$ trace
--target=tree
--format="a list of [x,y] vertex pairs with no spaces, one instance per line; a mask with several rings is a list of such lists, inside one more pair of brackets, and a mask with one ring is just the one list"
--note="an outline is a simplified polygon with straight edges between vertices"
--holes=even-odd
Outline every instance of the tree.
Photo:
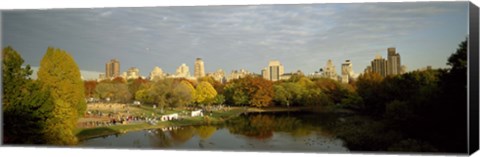
[[225,96],[221,94],[217,94],[214,99],[214,103],[217,105],[223,105],[225,102]]
[[194,101],[195,91],[195,90],[192,85],[189,82],[183,81],[180,82],[175,84],[171,98],[172,99],[170,105],[172,107],[177,107],[189,105]]
[[146,83],[149,81],[144,79],[143,79],[140,77],[136,79],[132,79],[128,81],[128,86],[129,92],[133,95],[138,91],[141,85]]
[[274,96],[273,100],[282,105],[289,106],[291,98],[291,94],[287,92],[283,86],[279,85],[274,85]]
[[85,93],[86,97],[90,98],[91,97],[95,97],[95,91],[96,87],[98,84],[98,82],[94,80],[90,80],[92,81],[84,81],[85,91]]
[[227,103],[232,103],[236,105],[248,105],[256,107],[265,107],[271,105],[273,98],[274,94],[273,87],[273,83],[260,77],[246,76],[248,77],[241,78],[228,83],[225,87],[225,94]]
[[75,144],[77,141],[73,133],[78,117],[84,113],[86,109],[86,105],[83,80],[81,80],[80,71],[73,58],[64,50],[49,47],[46,53],[40,63],[40,67],[38,71],[38,80],[41,85],[43,90],[49,90],[54,101],[52,118],[49,118],[46,122],[48,139],[52,139],[48,143],[55,144]]
[[12,47],[8,46],[8,47],[4,48],[2,52],[2,89],[3,87],[2,96],[2,105],[4,110],[9,108],[13,104],[18,104],[22,99],[24,93],[22,92],[25,87],[23,86],[29,81],[28,77],[32,74],[32,70],[28,64],[25,68],[21,68],[24,61],[20,55]]
[[22,67],[23,61],[22,56],[9,46],[2,50],[2,83],[3,125],[3,142],[6,144],[43,144],[49,142],[45,135],[46,126],[44,122],[51,117],[52,106],[51,103],[53,99],[50,95],[50,92],[41,90],[38,83],[29,79],[29,77],[32,73],[28,65],[24,68]]
[[202,81],[197,85],[195,95],[195,102],[202,104],[210,105],[213,101],[217,93],[216,91],[211,84],[205,81]]
[[358,79],[356,86],[357,86],[357,91],[364,103],[363,107],[364,107],[361,111],[368,114],[372,115],[381,116],[382,114],[385,110],[385,101],[381,95],[382,95],[383,91],[382,83],[383,79],[381,75],[377,73],[364,73],[359,76]]

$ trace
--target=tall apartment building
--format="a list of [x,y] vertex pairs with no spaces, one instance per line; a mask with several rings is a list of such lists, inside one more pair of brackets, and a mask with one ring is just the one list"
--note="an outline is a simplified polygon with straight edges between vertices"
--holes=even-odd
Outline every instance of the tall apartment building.
[[397,53],[395,48],[392,47],[387,49],[388,56],[387,57],[388,64],[387,67],[387,75],[396,75],[401,74],[401,68],[400,55]]
[[232,70],[230,74],[227,78],[227,81],[230,81],[236,79],[242,78],[248,76],[246,75],[250,75],[252,74],[248,71],[244,69],[239,69],[241,70]]
[[177,68],[176,72],[175,77],[186,77],[184,78],[190,77],[189,67],[184,63],[182,65]]
[[151,80],[155,80],[164,78],[164,75],[163,71],[160,67],[156,66],[155,66],[153,70],[150,72],[149,79]]
[[277,81],[281,79],[281,75],[282,76],[284,72],[284,68],[282,64],[277,60],[271,60],[273,61],[269,61],[269,66],[263,69],[262,68],[261,74],[265,79],[273,81]]
[[351,64],[350,60],[346,60],[343,64],[342,62],[341,73],[342,83],[349,83],[349,81],[355,76],[353,76],[354,74],[352,66],[352,62]]
[[198,78],[206,76],[205,75],[204,63],[203,60],[200,58],[196,58],[196,60],[194,66],[194,77]]
[[133,67],[129,68],[126,72],[126,76],[124,78],[128,80],[129,79],[136,79],[140,77],[141,77],[140,74],[139,69],[135,67]]
[[118,77],[120,76],[120,62],[118,60],[114,59],[110,60],[110,61],[106,63],[106,68],[105,72],[106,76],[104,76],[108,79]]
[[205,75],[212,77],[215,80],[221,83],[225,83],[226,82],[225,73],[223,69],[218,69],[218,70],[212,73],[209,73]]
[[388,64],[387,63],[388,61],[383,58],[379,55],[378,54],[372,62],[371,60],[371,71],[379,74],[383,77],[386,77],[387,75]]
[[377,55],[373,61],[371,61],[371,66],[367,67],[368,68],[364,71],[367,72],[375,72],[379,74],[383,77],[385,77],[389,75],[397,75],[402,74],[406,72],[406,66],[402,65],[401,66],[400,54],[396,53],[396,49],[392,47],[391,47],[387,49],[387,59],[382,58],[380,55]]
[[329,59],[327,62],[327,63],[324,69],[323,70],[323,77],[328,78],[335,80],[338,80],[338,75],[337,77],[336,69],[332,61],[332,60]]

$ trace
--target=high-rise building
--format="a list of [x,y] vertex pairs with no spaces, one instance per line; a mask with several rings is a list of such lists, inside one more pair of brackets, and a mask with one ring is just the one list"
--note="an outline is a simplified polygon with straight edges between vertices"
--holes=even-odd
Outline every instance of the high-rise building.
[[126,78],[126,80],[131,79],[136,79],[140,77],[141,77],[139,71],[139,69],[135,67],[133,67],[129,68],[126,72],[125,80]]
[[106,73],[106,78],[110,79],[111,78],[119,77],[120,75],[120,62],[118,60],[114,59],[110,60],[110,61],[106,63],[106,70],[105,75]]
[[352,67],[352,62],[351,64],[350,60],[346,60],[343,64],[342,62],[342,78],[341,76],[342,80],[342,83],[349,83],[349,82],[352,78],[353,80],[354,74]]
[[262,74],[261,74],[265,79],[273,81],[277,81],[281,79],[281,75],[282,76],[284,72],[284,68],[282,64],[277,60],[273,60],[268,62],[270,63],[269,64],[267,68],[262,69]]
[[265,69],[264,67],[261,71],[261,74],[263,78],[269,80],[270,79],[269,74],[267,66]]
[[406,73],[407,69],[408,68],[404,65],[402,65],[401,68],[400,74],[402,74]]
[[227,78],[227,81],[230,81],[236,79],[242,78],[248,75],[251,75],[251,73],[244,69],[239,69],[241,70],[232,70],[230,74]]
[[151,80],[155,80],[164,78],[164,75],[163,71],[160,67],[156,66],[155,66],[153,70],[150,72],[149,79]]
[[338,75],[337,77],[336,69],[332,61],[332,60],[329,59],[327,62],[327,63],[324,69],[323,70],[323,77],[329,78],[334,80],[338,80]]
[[194,77],[198,78],[206,76],[205,75],[204,63],[203,60],[200,58],[196,58],[196,59],[194,67]]
[[183,77],[185,78],[190,77],[189,68],[184,62],[182,65],[177,68],[176,72],[175,76],[176,74],[176,77]]
[[388,56],[387,57],[388,62],[387,69],[387,75],[396,75],[401,74],[401,67],[400,56],[397,52],[396,54],[396,49],[393,47],[387,49]]
[[377,55],[373,61],[371,63],[371,71],[379,74],[383,77],[386,77],[387,75],[387,73],[388,61],[383,58],[379,55]]
[[218,70],[212,73],[209,73],[205,75],[211,77],[215,80],[221,83],[225,83],[226,82],[225,73],[223,70],[224,69],[218,69]]

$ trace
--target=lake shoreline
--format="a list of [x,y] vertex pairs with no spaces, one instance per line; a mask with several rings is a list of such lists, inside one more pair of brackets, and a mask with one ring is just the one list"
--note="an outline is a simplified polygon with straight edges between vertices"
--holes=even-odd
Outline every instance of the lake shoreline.
[[75,133],[79,141],[82,141],[94,138],[112,135],[121,134],[129,132],[136,131],[151,129],[159,129],[171,127],[180,127],[198,125],[203,125],[207,124],[212,125],[221,124],[230,119],[238,116],[242,114],[251,113],[263,113],[286,112],[315,112],[319,113],[330,112],[335,112],[337,111],[330,110],[322,111],[313,109],[309,107],[269,107],[265,108],[247,107],[248,108],[240,107],[233,107],[227,111],[213,111],[210,115],[206,115],[201,117],[192,117],[179,120],[176,120],[160,122],[157,124],[152,125],[145,122],[134,124],[127,124],[107,126],[90,128],[77,128]]
[[125,133],[128,132],[144,130],[151,129],[159,129],[171,127],[179,127],[197,125],[212,124],[219,124],[223,123],[227,120],[238,116],[242,114],[249,113],[279,112],[290,112],[307,111],[311,111],[309,107],[269,107],[265,108],[245,107],[231,107],[231,109],[227,111],[213,111],[211,115],[206,115],[202,117],[192,117],[179,120],[176,120],[160,122],[157,124],[152,125],[145,122],[134,124],[125,124],[108,126],[89,128],[77,128],[76,135],[79,141],[81,141],[99,137]]

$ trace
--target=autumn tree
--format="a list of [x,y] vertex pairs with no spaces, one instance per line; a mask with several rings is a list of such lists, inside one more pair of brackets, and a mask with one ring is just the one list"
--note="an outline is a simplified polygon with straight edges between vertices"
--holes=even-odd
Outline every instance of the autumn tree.
[[144,79],[140,77],[136,79],[132,79],[128,80],[128,85],[129,93],[131,93],[133,95],[138,91],[141,85],[146,83],[150,81]]
[[197,85],[195,95],[195,102],[201,104],[210,105],[213,101],[217,93],[216,91],[211,84],[206,81],[202,81]]
[[94,80],[89,80],[91,81],[84,81],[85,93],[86,97],[91,98],[89,97],[93,97],[97,96],[94,94],[96,94],[95,90],[97,85],[98,85],[98,82]]
[[173,107],[178,107],[185,106],[189,105],[194,102],[195,94],[196,91],[190,83],[186,81],[180,81],[182,82],[178,82],[173,85],[174,86],[173,89],[172,94],[169,99],[170,99],[170,106]]
[[274,94],[273,87],[273,83],[260,77],[246,76],[248,77],[241,78],[228,83],[225,87],[225,95],[227,103],[232,103],[236,105],[248,105],[256,107],[265,107],[271,105],[273,98]]
[[49,135],[49,143],[57,145],[75,144],[77,141],[73,133],[78,117],[84,113],[86,109],[86,105],[83,81],[81,79],[80,70],[72,57],[65,51],[57,48],[49,47],[46,53],[40,63],[40,67],[38,71],[38,80],[41,84],[44,90],[50,90],[50,93],[54,100],[53,111],[53,117],[49,119],[45,122],[47,126],[46,134]]

